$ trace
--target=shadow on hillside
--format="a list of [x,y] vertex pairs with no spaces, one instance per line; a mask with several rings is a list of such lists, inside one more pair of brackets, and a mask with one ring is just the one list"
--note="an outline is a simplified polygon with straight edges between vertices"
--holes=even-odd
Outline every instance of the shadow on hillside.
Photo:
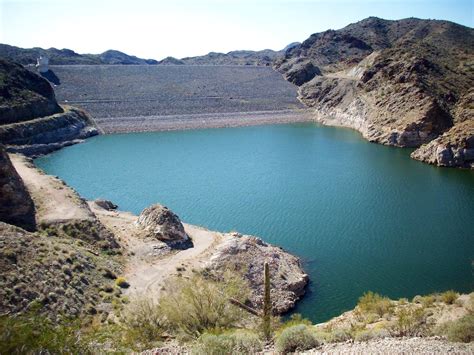
[[55,85],[61,85],[60,80],[52,70],[49,70],[45,73],[41,73],[39,74],[50,82]]

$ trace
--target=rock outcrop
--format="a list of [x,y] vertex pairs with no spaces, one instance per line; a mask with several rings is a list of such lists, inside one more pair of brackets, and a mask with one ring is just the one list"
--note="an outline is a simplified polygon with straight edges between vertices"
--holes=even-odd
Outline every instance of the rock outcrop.
[[35,208],[32,200],[21,178],[12,164],[9,157],[1,145],[0,146],[0,221],[1,221],[21,227],[27,230],[34,230],[36,226],[35,219]]
[[35,156],[48,153],[66,146],[81,142],[84,139],[99,134],[98,130],[90,117],[85,111],[71,107],[66,107],[65,112],[21,122],[4,125],[0,125],[0,140],[6,147],[7,151],[15,153],[21,153],[30,156]]
[[144,209],[139,216],[136,223],[138,227],[146,232],[146,236],[157,239],[164,242],[170,246],[176,248],[187,248],[192,246],[192,242],[185,232],[184,227],[179,218],[179,217],[166,207],[159,204],[156,204]]
[[111,201],[102,199],[96,199],[94,202],[97,206],[108,211],[116,210],[119,207]]
[[305,293],[305,288],[309,279],[307,274],[302,270],[300,260],[282,249],[266,243],[259,238],[252,236],[233,233],[221,244],[211,257],[206,269],[207,271],[218,275],[228,270],[240,273],[248,283],[252,292],[251,302],[253,307],[261,309],[263,302],[263,274],[264,262],[268,262],[270,270],[271,282],[271,295],[274,314],[283,314],[295,306],[296,301]]
[[83,139],[99,133],[91,117],[82,110],[70,107],[61,107],[57,103],[53,89],[47,80],[17,64],[0,59],[0,143],[4,144],[8,152],[17,152],[32,156],[49,153],[54,150],[79,142]]
[[63,111],[56,101],[54,91],[50,84],[40,76],[24,68],[20,65],[0,58],[0,125],[8,124],[26,121],[34,118],[52,115]]
[[[365,138],[372,142],[401,147],[418,147],[434,140],[445,132],[452,130],[451,137],[462,132],[458,140],[463,141],[461,149],[465,149],[467,135],[463,129],[472,125],[462,123],[473,119],[472,113],[466,113],[472,104],[468,104],[471,89],[474,85],[472,62],[474,58],[474,29],[445,21],[410,19],[391,21],[374,18],[369,18],[338,30],[332,30],[311,35],[306,41],[288,50],[284,57],[276,60],[275,67],[290,81],[300,86],[299,92],[301,101],[314,109],[315,118],[324,124],[346,126],[360,131]],[[416,158],[443,166],[469,166],[469,151],[467,160],[460,156],[466,152],[459,153],[457,158],[451,159],[449,148],[440,160],[431,158],[439,149],[432,148],[438,143],[433,144],[412,156]]]

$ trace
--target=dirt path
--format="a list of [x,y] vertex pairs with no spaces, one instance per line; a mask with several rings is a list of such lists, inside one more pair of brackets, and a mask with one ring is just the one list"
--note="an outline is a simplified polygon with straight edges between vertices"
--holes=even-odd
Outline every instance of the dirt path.
[[94,220],[95,218],[93,214],[84,202],[80,198],[77,193],[61,181],[61,180],[50,175],[45,174],[34,166],[28,159],[23,156],[14,154],[10,154],[11,161],[24,182],[33,199],[37,213],[36,214],[37,223],[42,223],[49,224],[71,220]]
[[117,211],[107,211],[96,206],[93,202],[89,202],[89,206],[103,224],[112,230],[130,255],[129,260],[123,275],[130,284],[130,288],[125,292],[131,296],[147,294],[155,297],[159,297],[160,292],[166,280],[170,277],[202,268],[218,245],[224,240],[223,234],[188,224],[183,224],[186,232],[193,240],[194,247],[184,250],[169,253],[165,255],[161,254],[164,243],[158,241],[145,238],[135,226],[136,216],[130,213]]

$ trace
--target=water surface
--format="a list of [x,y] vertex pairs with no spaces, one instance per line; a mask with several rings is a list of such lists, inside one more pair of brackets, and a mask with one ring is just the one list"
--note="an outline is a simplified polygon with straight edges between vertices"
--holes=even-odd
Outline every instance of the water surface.
[[371,290],[393,297],[406,297],[450,289],[466,292],[474,290],[472,263],[474,259],[474,172],[434,167],[409,159],[410,151],[367,143],[355,131],[309,124],[299,124],[99,136],[36,160],[37,165],[47,172],[61,177],[87,199],[104,198],[114,201],[122,209],[137,213],[152,203],[159,202],[170,207],[186,222],[222,231],[236,230],[245,233],[261,236],[265,241],[279,245],[302,258],[305,268],[311,279],[307,297],[298,305],[297,311],[314,321],[323,321],[353,307],[362,293]]

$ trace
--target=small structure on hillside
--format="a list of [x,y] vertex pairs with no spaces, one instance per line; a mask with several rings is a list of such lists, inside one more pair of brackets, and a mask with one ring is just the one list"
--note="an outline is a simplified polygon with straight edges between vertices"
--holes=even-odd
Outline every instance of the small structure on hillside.
[[49,58],[48,58],[45,56],[40,56],[37,60],[36,69],[41,73],[47,73],[49,70]]

